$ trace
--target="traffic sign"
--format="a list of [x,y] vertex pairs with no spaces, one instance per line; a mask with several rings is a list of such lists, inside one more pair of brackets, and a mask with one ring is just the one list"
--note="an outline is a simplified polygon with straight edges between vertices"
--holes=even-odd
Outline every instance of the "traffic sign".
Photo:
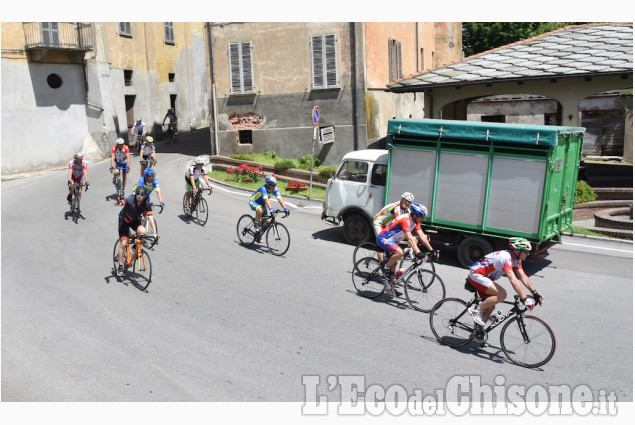
[[319,119],[320,115],[318,106],[315,106],[313,109],[312,114],[312,118],[314,127],[317,127],[319,123]]

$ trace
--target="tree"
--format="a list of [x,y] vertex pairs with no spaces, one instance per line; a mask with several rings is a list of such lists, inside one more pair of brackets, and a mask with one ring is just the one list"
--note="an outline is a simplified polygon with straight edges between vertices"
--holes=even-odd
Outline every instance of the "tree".
[[583,23],[565,22],[463,22],[462,27],[462,34],[463,50],[465,57],[486,51],[522,40],[530,38],[570,25],[577,25]]

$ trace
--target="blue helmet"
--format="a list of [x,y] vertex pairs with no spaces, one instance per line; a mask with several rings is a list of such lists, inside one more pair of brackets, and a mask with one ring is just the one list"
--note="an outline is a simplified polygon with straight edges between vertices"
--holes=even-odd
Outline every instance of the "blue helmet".
[[277,179],[275,177],[271,176],[267,176],[265,179],[266,184],[276,185],[277,183]]
[[144,171],[144,176],[150,177],[150,178],[155,176],[156,174],[155,170],[154,170],[151,168],[146,168]]
[[426,207],[418,203],[413,203],[411,206],[411,213],[414,215],[419,216],[425,218],[427,215],[427,211]]

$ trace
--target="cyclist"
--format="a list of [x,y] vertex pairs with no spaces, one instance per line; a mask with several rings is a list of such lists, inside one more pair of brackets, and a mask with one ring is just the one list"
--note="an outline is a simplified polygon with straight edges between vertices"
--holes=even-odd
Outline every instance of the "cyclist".
[[277,187],[277,178],[273,176],[267,176],[265,179],[265,183],[250,197],[249,204],[251,209],[255,211],[255,230],[260,232],[261,226],[266,221],[266,217],[263,221],[263,216],[265,212],[269,212],[269,214],[273,214],[274,210],[273,209],[269,197],[274,194],[278,201],[286,213],[289,214],[290,212],[281,196]]
[[194,188],[198,189],[200,185],[200,177],[202,176],[206,183],[209,189],[213,192],[213,190],[209,181],[206,170],[203,166],[205,162],[202,158],[198,157],[195,160],[193,165],[189,167],[185,174],[186,188],[186,215],[190,215],[189,211],[190,205],[190,200],[194,192]]
[[130,154],[128,146],[124,142],[123,138],[117,138],[116,143],[111,150],[111,162],[110,171],[114,173],[115,178],[119,173],[118,167],[122,168],[123,175],[122,180],[122,188],[125,189],[127,178],[127,174]]
[[141,170],[141,176],[143,176],[144,171],[147,166],[151,168],[156,160],[156,156],[155,147],[153,143],[153,136],[147,135],[144,143],[142,144],[140,152],[141,152],[140,158]]
[[123,200],[123,207],[119,214],[118,230],[120,241],[118,253],[118,262],[119,264],[117,272],[118,276],[123,276],[123,259],[124,251],[128,243],[129,231],[134,230],[139,235],[146,235],[146,230],[141,224],[141,216],[146,213],[151,219],[152,215],[152,208],[147,197],[148,193],[146,187],[140,187],[135,194],[129,196]]
[[79,184],[79,195],[81,200],[82,186],[85,182],[87,191],[89,189],[89,185],[87,179],[87,164],[83,160],[83,154],[79,152],[74,154],[74,159],[69,162],[68,181],[68,185],[69,193],[67,199],[70,206],[72,198],[72,188],[75,181]]
[[[374,217],[373,222],[376,237],[382,232],[384,227],[392,220],[403,214],[410,212],[410,207],[414,199],[414,195],[409,192],[404,192],[399,201],[387,205]],[[383,252],[378,252],[378,260],[383,262],[384,256]]]
[[[526,259],[531,249],[531,244],[527,239],[519,237],[509,238],[509,249],[492,252],[471,266],[467,281],[476,289],[483,300],[478,306],[472,305],[469,311],[475,323],[485,326],[497,303],[502,302],[507,296],[506,290],[494,281],[504,275],[508,278],[512,286],[528,309],[532,310],[535,305],[535,301],[541,304],[545,301],[537,292],[529,278],[524,272],[522,266],[522,261]],[[526,296],[518,280],[532,292],[533,299]]]
[[168,128],[170,128],[171,129],[173,134],[176,135],[177,130],[176,128],[176,124],[177,118],[172,108],[169,108],[163,120],[162,125],[166,125],[165,124],[166,119],[169,119]]
[[[133,187],[132,192],[134,194],[138,193],[141,188],[145,189],[147,196],[148,202],[150,202],[150,195],[155,188],[161,206],[164,207],[160,186],[155,170],[151,168],[146,168],[144,171],[144,175],[140,178],[137,184]],[[157,233],[155,223],[153,217],[149,215],[149,222],[150,222],[155,234]]]
[[142,119],[141,117],[138,117],[136,122],[134,126],[130,129],[130,138],[135,141],[135,147],[137,147],[136,143],[138,143],[137,138],[139,135],[142,139],[142,141],[145,141],[147,128],[145,123]]
[[401,215],[390,222],[377,237],[376,241],[378,246],[391,255],[384,267],[384,272],[389,279],[389,290],[394,295],[399,295],[392,286],[394,279],[394,272],[397,264],[404,254],[403,249],[398,245],[398,241],[406,239],[418,258],[422,258],[425,254],[420,251],[413,233],[416,232],[422,242],[430,252],[432,248],[425,234],[419,226],[427,214],[427,209],[422,205],[414,202],[410,207],[410,213]]

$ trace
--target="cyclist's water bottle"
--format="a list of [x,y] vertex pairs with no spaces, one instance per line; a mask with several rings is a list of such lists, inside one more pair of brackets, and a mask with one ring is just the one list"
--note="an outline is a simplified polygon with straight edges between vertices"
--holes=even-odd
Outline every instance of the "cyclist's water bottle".
[[503,316],[503,313],[499,310],[494,312],[493,312],[489,319],[489,321],[493,324],[494,324],[501,320]]
[[403,269],[400,269],[396,271],[395,275],[395,279],[400,277],[402,275],[404,271]]

